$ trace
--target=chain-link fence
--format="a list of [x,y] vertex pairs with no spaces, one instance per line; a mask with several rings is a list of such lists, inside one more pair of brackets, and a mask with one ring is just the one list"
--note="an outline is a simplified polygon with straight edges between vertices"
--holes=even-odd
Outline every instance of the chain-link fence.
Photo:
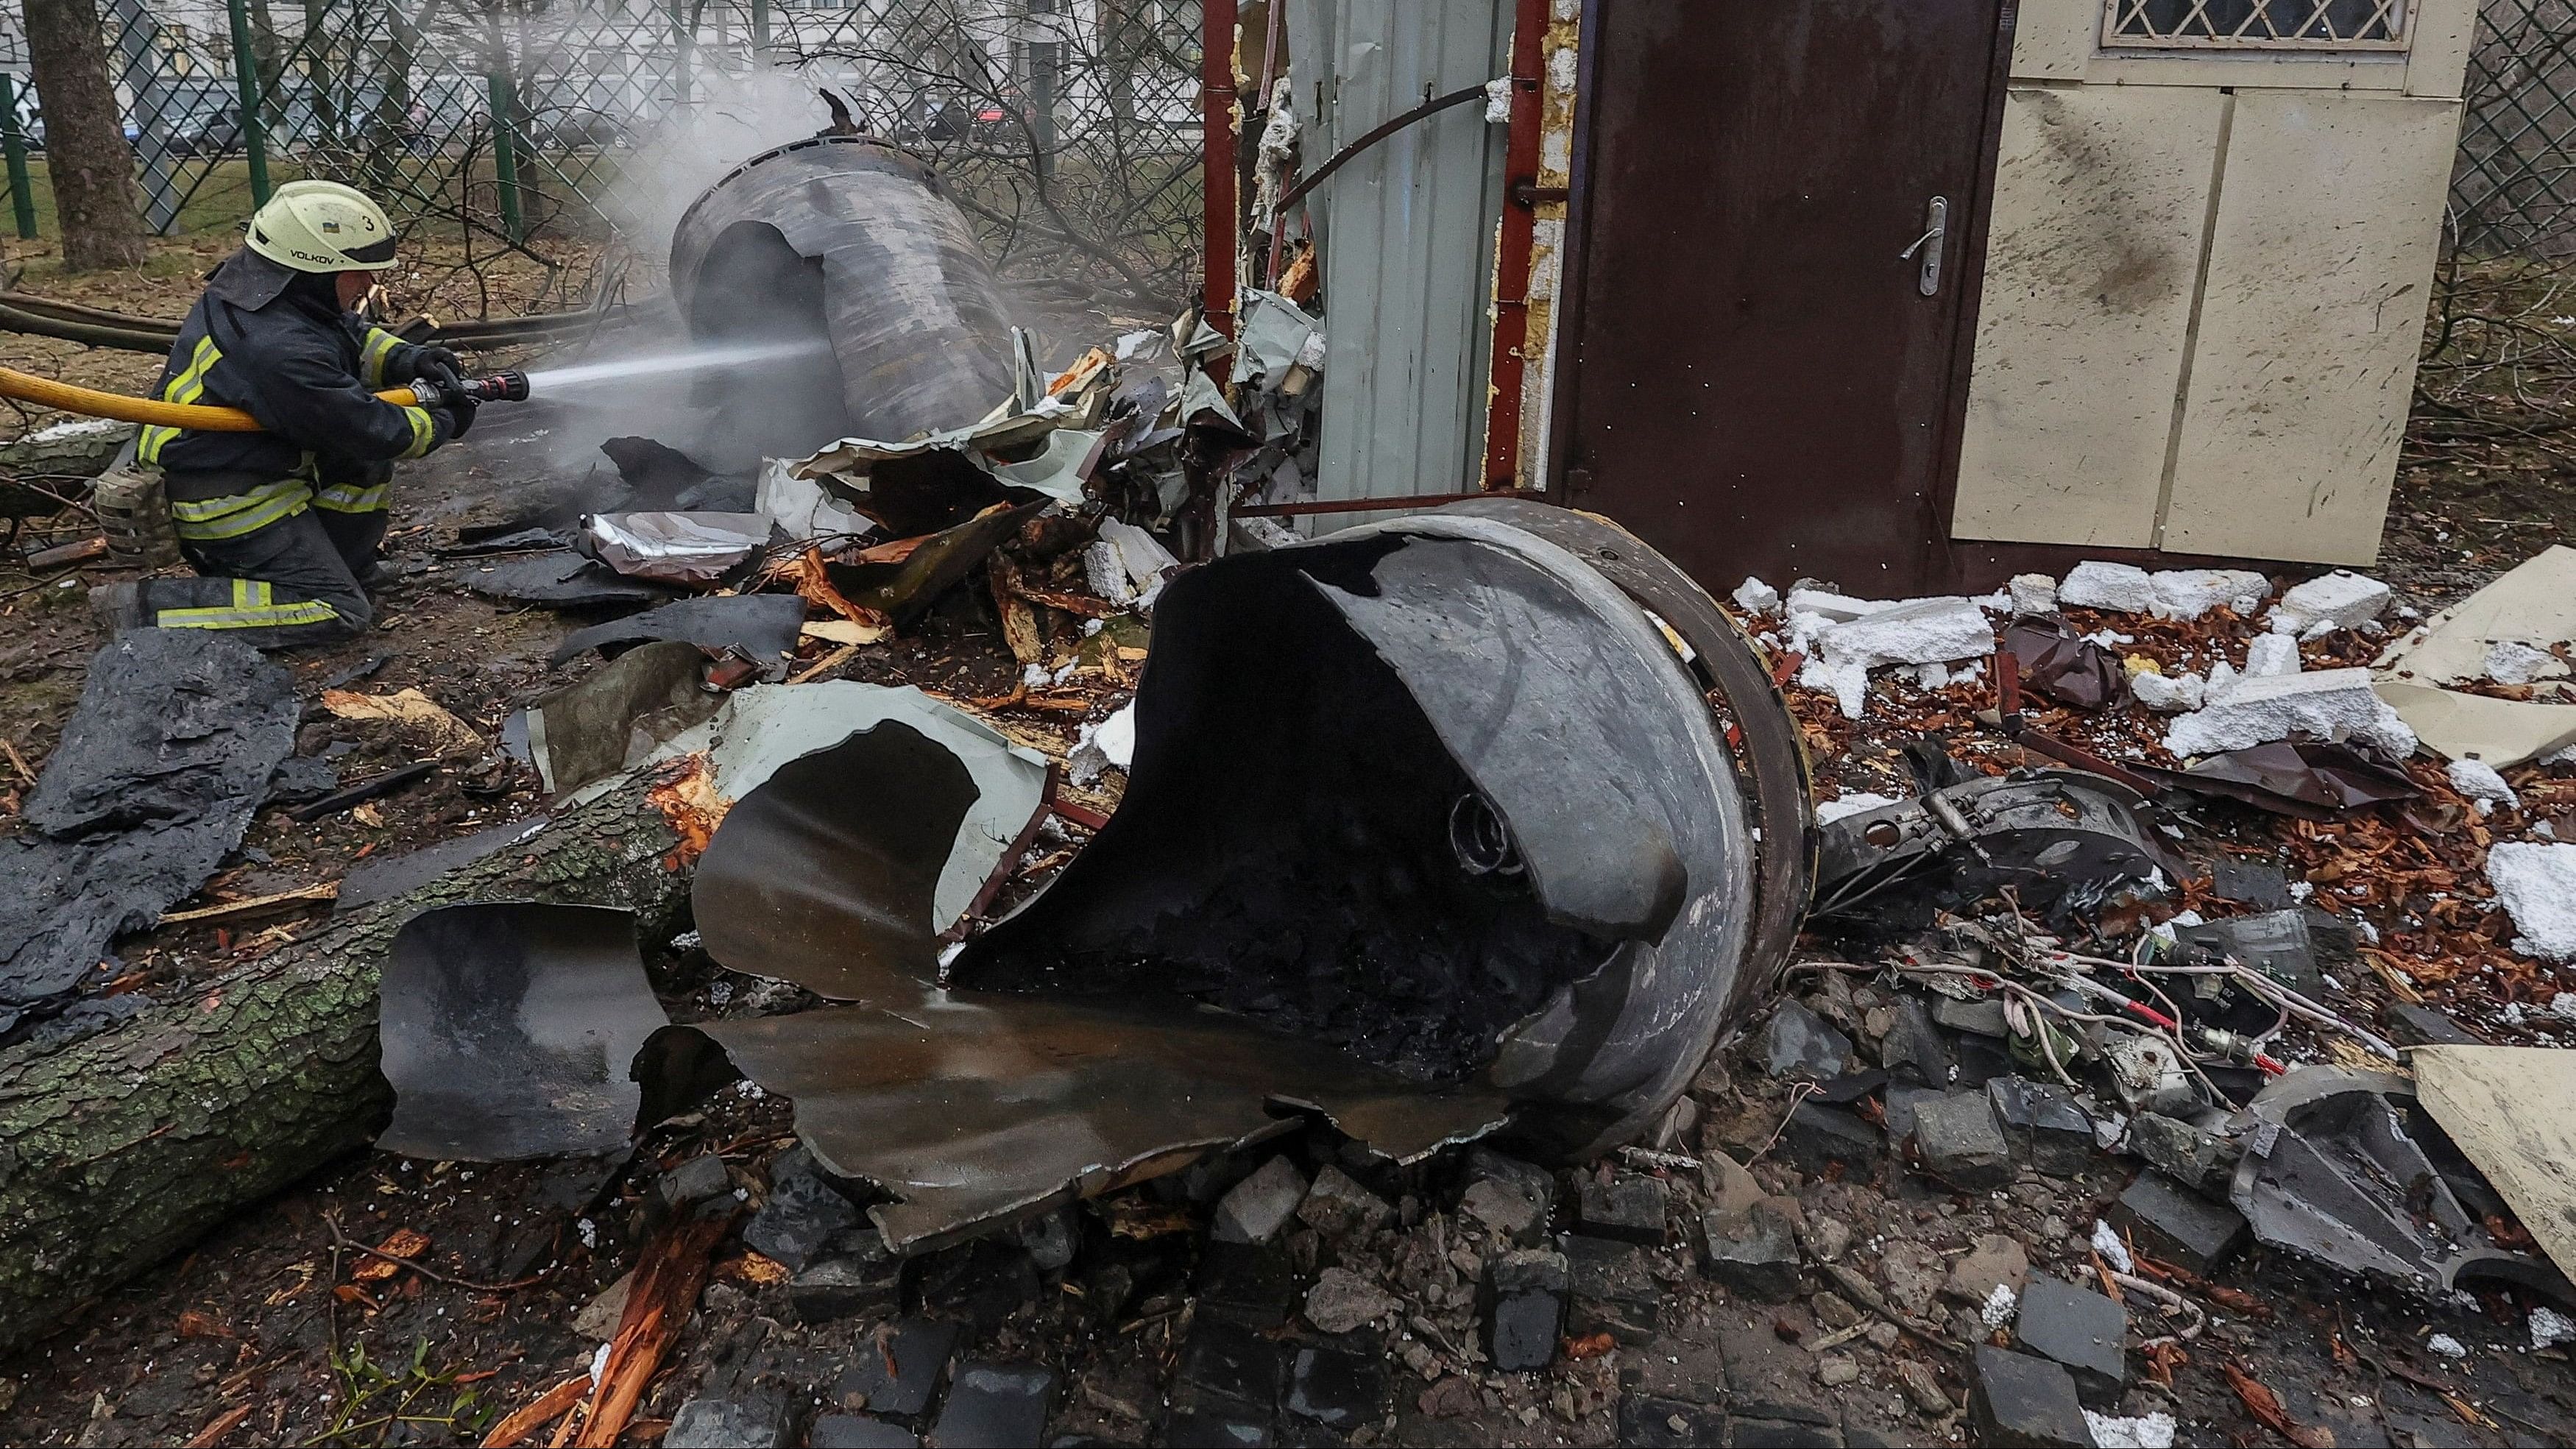
[[[653,229],[733,160],[836,121],[895,140],[936,163],[1006,274],[1028,283],[1161,309],[1186,294],[1198,209],[1197,79],[1200,17],[1197,0],[844,0],[820,7],[769,0],[101,0],[111,55],[152,230],[172,236],[236,227],[273,186],[304,175],[347,180],[384,200],[427,265],[471,268],[494,260],[545,269],[544,300],[571,306],[596,294],[632,256],[656,259],[666,237]],[[42,185],[42,101],[19,83],[15,117],[0,94],[0,125],[33,160],[9,173],[20,222],[33,224]]]
[[2576,5],[2568,0],[2485,0],[2464,83],[2465,109],[2451,201],[2457,243],[2476,253],[2557,253],[2576,250],[2576,163],[2571,163],[2570,143],[2576,138]]

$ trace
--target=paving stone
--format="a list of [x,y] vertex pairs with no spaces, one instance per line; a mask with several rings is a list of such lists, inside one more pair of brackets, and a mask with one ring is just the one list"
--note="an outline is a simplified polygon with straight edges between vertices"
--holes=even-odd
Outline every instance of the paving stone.
[[[742,1236],[747,1246],[793,1271],[801,1269],[821,1254],[832,1237],[861,1223],[859,1209],[811,1168],[779,1178],[773,1163],[773,1181],[767,1201],[744,1228]],[[803,1149],[780,1155],[782,1161]]]
[[1951,1031],[2004,1041],[2008,1036],[2005,1006],[2000,997],[1984,997],[1974,1001],[1962,1001],[1941,995],[1933,1002],[1932,1019],[1936,1025]]
[[1969,1410],[1973,1441],[1992,1449],[2093,1449],[2094,1441],[2072,1378],[2063,1367],[2047,1360],[1982,1344],[1974,1350]]
[[2025,1288],[2013,1329],[2015,1346],[2063,1365],[2074,1377],[2080,1398],[2088,1407],[2107,1409],[2115,1405],[2126,1378],[2125,1351],[2127,1316],[2125,1306],[2098,1292],[2047,1277],[2036,1277]]
[[2001,1188],[2010,1182],[2016,1172],[2011,1148],[1984,1092],[1958,1094],[1922,1104],[1916,1109],[1913,1138],[1920,1163],[1927,1172],[1961,1191],[1980,1192]]
[[919,1438],[907,1429],[884,1421],[863,1416],[834,1414],[818,1417],[807,1435],[808,1449],[918,1449]]
[[2413,1004],[2395,1004],[2386,1009],[2391,1036],[2401,1045],[2483,1045],[2482,1041],[2437,1009]]
[[1765,1202],[1737,1211],[1712,1210],[1702,1216],[1704,1274],[1736,1293],[1763,1302],[1784,1302],[1798,1295],[1803,1265],[1792,1222]]
[[1288,1413],[1344,1435],[1364,1424],[1380,1423],[1386,1413],[1389,1390],[1388,1362],[1382,1355],[1362,1354],[1324,1346],[1298,1346],[1292,1358],[1284,1407]]
[[1658,1328],[1664,1291],[1650,1269],[1648,1251],[1634,1244],[1570,1235],[1561,1241],[1569,1269],[1568,1333],[1579,1336],[1608,1331],[1621,1344],[1638,1344],[1652,1340]]
[[1666,1235],[1664,1190],[1660,1181],[1646,1175],[1619,1173],[1606,1184],[1588,1176],[1582,1182],[1577,1202],[1576,1231],[1585,1235],[1636,1243],[1650,1248],[1664,1245]]
[[774,1405],[713,1398],[695,1398],[683,1404],[674,1415],[662,1441],[669,1449],[772,1449],[787,1442],[787,1427],[783,1413]]
[[1813,1380],[1814,1355],[1781,1339],[1767,1315],[1728,1325],[1717,1334],[1733,1412],[1755,1418],[1828,1425],[1837,1419],[1822,1403],[1824,1393]]
[[1838,1431],[1829,1427],[1810,1423],[1773,1420],[1738,1414],[1730,1419],[1725,1443],[1728,1449],[1844,1449],[1844,1439]]
[[1775,1151],[1779,1157],[1809,1176],[1820,1176],[1835,1164],[1873,1174],[1886,1152],[1880,1132],[1847,1109],[1801,1101],[1791,1114]]
[[1285,1155],[1272,1157],[1253,1173],[1235,1185],[1220,1198],[1210,1236],[1217,1242],[1258,1244],[1269,1242],[1296,1213],[1309,1188],[1305,1178]]
[[1327,1165],[1318,1175],[1310,1191],[1296,1209],[1298,1218],[1330,1240],[1363,1228],[1374,1229],[1387,1226],[1395,1220],[1396,1209],[1335,1166]]
[[1619,1355],[1621,1387],[1632,1393],[1702,1405],[1722,1405],[1729,1394],[1722,1353],[1716,1344],[1664,1336]]
[[1722,1410],[1701,1404],[1628,1393],[1621,1398],[1617,1411],[1618,1443],[1628,1449],[1698,1449],[1723,1443],[1728,1419]]
[[2030,1268],[2025,1248],[2015,1237],[1999,1234],[1980,1236],[1969,1253],[1953,1263],[1943,1285],[1943,1293],[1976,1309],[1986,1303],[1998,1286],[2010,1287],[2017,1296],[2030,1281]]
[[2107,1214],[2114,1226],[2131,1229],[2139,1248],[2161,1261],[2172,1263],[2202,1277],[2210,1276],[2250,1240],[2250,1227],[2236,1209],[2201,1196],[2152,1171],[2142,1171]]
[[700,1154],[661,1174],[657,1180],[657,1191],[665,1206],[675,1210],[732,1191],[731,1181],[721,1157],[710,1152]]
[[1274,1329],[1284,1324],[1296,1304],[1295,1269],[1284,1247],[1277,1243],[1261,1245],[1211,1242],[1204,1245],[1192,1285],[1202,1314],[1225,1317],[1257,1328]]
[[1880,1045],[1880,1060],[1894,1080],[1947,1089],[1950,1079],[1951,1054],[1944,1038],[1934,1025],[1930,1009],[1921,998],[1909,995],[1897,1002],[1894,1023]]
[[1267,1449],[1276,1442],[1271,1425],[1266,1421],[1219,1413],[1180,1411],[1168,1416],[1159,1441],[1172,1449]]
[[2224,1195],[2243,1151],[2239,1145],[2192,1124],[2159,1114],[2143,1113],[2130,1119],[2124,1141],[2128,1149],[2175,1181],[2202,1194],[2214,1197]]
[[2008,1054],[2002,1041],[1967,1035],[1954,1044],[1954,1073],[1951,1086],[1961,1089],[1979,1088],[1996,1077],[2014,1074],[2018,1069]]
[[1041,1444],[1056,1377],[1053,1371],[1040,1365],[975,1362],[959,1367],[946,1401],[927,1437],[935,1444],[946,1446],[978,1446],[982,1449],[1037,1449]]
[[1172,1404],[1179,1411],[1226,1415],[1242,1415],[1266,1424],[1275,1409],[1286,1365],[1284,1345],[1248,1326],[1217,1320],[1195,1321],[1184,1344],[1172,1386]]
[[1841,1074],[1854,1058],[1851,1040],[1804,1005],[1794,1000],[1784,1000],[1774,1011],[1765,1029],[1765,1047],[1768,1072],[1775,1077],[1800,1077],[1822,1081]]
[[790,1304],[799,1322],[814,1324],[855,1317],[883,1318],[892,1315],[899,1307],[899,1267],[888,1257],[872,1261],[857,1255],[822,1257],[794,1274],[789,1283]]
[[1808,1100],[1835,1106],[1848,1106],[1861,1098],[1881,1091],[1890,1081],[1889,1073],[1882,1068],[1870,1068],[1865,1070],[1847,1072],[1821,1084]]
[[1565,1324],[1572,1269],[1564,1253],[1522,1249],[1499,1256],[1488,1268],[1486,1286],[1485,1350],[1498,1371],[1515,1372],[1543,1368],[1554,1360]]
[[2240,861],[2219,861],[2212,865],[2212,894],[2258,911],[2288,910],[2298,904],[2290,891],[2286,874],[2276,866]]
[[1991,1078],[1985,1084],[1996,1118],[2013,1144],[2018,1159],[2046,1175],[2062,1177],[2077,1176],[2090,1166],[2099,1150],[2092,1123],[2071,1092],[2060,1084],[2034,1081],[2016,1074]]
[[1911,1136],[1914,1130],[1916,1112],[1924,1102],[1940,1100],[1952,1094],[1945,1089],[1915,1085],[1891,1084],[1884,1095],[1882,1113],[1888,1139],[1899,1142]]
[[941,1320],[910,1318],[895,1321],[880,1347],[872,1341],[853,1357],[834,1387],[831,1397],[844,1408],[910,1419],[923,1413],[934,1397],[956,1347],[960,1326]]

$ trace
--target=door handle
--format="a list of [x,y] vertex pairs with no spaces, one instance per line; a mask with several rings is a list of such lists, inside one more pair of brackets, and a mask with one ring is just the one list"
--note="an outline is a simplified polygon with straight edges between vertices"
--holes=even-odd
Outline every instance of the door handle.
[[1927,229],[1897,256],[1901,260],[1919,260],[1917,283],[1920,294],[1927,297],[1937,295],[1940,286],[1946,235],[1948,203],[1945,197],[1935,196],[1927,203],[1926,215]]

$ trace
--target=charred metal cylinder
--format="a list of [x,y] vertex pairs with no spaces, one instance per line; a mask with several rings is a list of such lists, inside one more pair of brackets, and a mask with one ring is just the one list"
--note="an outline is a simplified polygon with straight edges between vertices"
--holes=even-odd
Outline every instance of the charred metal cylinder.
[[998,282],[962,212],[939,192],[937,173],[913,157],[862,137],[820,136],[760,154],[726,175],[694,202],[674,229],[669,263],[675,300],[694,337],[709,342],[817,340],[826,343],[837,366],[799,361],[718,378],[718,406],[762,420],[761,450],[773,455],[816,448],[845,435],[894,440],[971,423],[1008,394],[1011,386],[1009,313]]

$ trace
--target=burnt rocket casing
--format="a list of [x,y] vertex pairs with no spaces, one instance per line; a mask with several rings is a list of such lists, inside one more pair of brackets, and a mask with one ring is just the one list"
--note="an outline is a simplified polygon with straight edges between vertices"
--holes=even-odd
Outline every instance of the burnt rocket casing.
[[739,370],[711,381],[725,412],[760,421],[758,442],[769,457],[809,452],[846,435],[899,439],[970,424],[1012,390],[1010,319],[1002,291],[961,211],[939,193],[936,173],[913,156],[864,138],[829,134],[755,155],[697,198],[674,229],[669,260],[674,298],[694,337],[711,342],[812,340],[831,357]]
[[[730,968],[794,981],[843,1005],[700,1027],[747,1077],[796,1101],[799,1132],[825,1164],[897,1198],[871,1210],[891,1246],[907,1252],[1267,1136],[1313,1114],[1399,1161],[1501,1129],[1532,1150],[1574,1157],[1636,1135],[1677,1098],[1720,1035],[1770,984],[1802,906],[1811,845],[1794,725],[1741,636],[1676,573],[1655,615],[1568,547],[1494,518],[1456,512],[1376,525],[1270,553],[1225,559],[1174,579],[1159,604],[1129,786],[1111,823],[1049,887],[946,964],[929,887],[981,792],[945,732],[891,720],[792,764],[735,802],[702,859],[692,899],[707,950]],[[1668,566],[1609,525],[1544,509],[1524,516],[1643,575]],[[1748,749],[1740,760],[1707,697],[1714,677],[1759,682],[1726,700]]]

